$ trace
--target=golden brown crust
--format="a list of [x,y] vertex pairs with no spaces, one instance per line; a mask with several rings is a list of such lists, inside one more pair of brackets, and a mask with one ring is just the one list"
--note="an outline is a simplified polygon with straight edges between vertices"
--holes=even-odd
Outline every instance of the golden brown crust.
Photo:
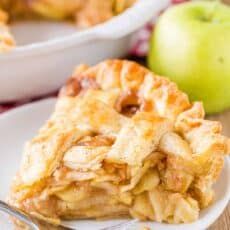
[[91,88],[95,88],[96,84],[100,89],[104,91],[110,90],[115,88],[121,91],[119,98],[117,99],[117,103],[120,104],[126,99],[125,95],[131,94],[138,98],[137,103],[131,102],[131,105],[139,103],[140,111],[153,111],[160,116],[166,117],[174,120],[177,116],[179,114],[191,106],[189,101],[187,95],[180,91],[175,84],[165,78],[155,75],[147,69],[132,61],[120,60],[107,60],[93,67],[81,66],[77,68],[70,79],[62,90],[62,95],[66,95],[71,96],[72,93],[75,96],[79,94],[79,87],[75,87],[81,82],[86,81],[91,82]]
[[0,53],[3,52],[10,50],[15,44],[13,37],[12,37],[6,24],[8,20],[8,17],[6,13],[0,9]]
[[176,85],[165,78],[155,75],[145,68],[131,61],[119,60],[109,60],[92,67],[82,65],[77,68],[71,78],[61,92],[54,112],[48,122],[42,127],[37,136],[28,143],[25,149],[24,159],[16,181],[13,184],[10,203],[42,219],[57,221],[61,218],[109,218],[126,215],[143,220],[165,221],[171,223],[191,222],[198,218],[199,210],[207,206],[213,201],[214,195],[212,185],[218,178],[224,163],[224,156],[228,153],[229,139],[221,135],[221,124],[217,122],[204,120],[204,112],[203,105],[197,102],[190,104],[187,96],[178,89]]

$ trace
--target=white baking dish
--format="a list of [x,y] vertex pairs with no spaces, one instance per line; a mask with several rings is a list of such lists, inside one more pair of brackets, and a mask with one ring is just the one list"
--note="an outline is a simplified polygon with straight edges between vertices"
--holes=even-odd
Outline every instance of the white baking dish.
[[[10,52],[0,55],[0,102],[6,102],[39,96],[56,90],[64,83],[66,79],[71,73],[75,65],[81,63],[94,64],[106,58],[118,58],[126,55],[130,45],[130,40],[132,33],[142,26],[168,4],[170,0],[139,0],[135,5],[124,13],[103,24],[94,27],[87,30],[74,32],[70,28],[58,26],[54,23],[38,23],[40,26],[33,26],[25,23],[24,30],[22,24],[16,31],[16,35],[21,43],[28,43],[27,39],[35,42],[19,46]],[[54,32],[56,30],[63,34],[63,29],[69,29],[66,36],[57,36]]]

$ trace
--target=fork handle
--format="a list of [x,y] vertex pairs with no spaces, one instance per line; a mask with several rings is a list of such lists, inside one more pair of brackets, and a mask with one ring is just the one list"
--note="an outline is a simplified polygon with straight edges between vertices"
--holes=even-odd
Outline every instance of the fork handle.
[[12,216],[26,224],[33,230],[39,230],[39,228],[32,220],[32,219],[22,212],[15,208],[0,200],[0,211],[1,211],[10,215],[11,216]]

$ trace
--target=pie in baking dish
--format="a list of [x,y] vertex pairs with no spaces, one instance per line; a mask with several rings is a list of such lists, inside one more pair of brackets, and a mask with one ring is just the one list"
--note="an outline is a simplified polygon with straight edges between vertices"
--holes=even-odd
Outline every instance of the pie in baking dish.
[[[8,13],[11,22],[12,21],[26,19],[41,19],[66,20],[74,21],[78,27],[83,28],[89,27],[104,22],[121,13],[129,7],[134,4],[135,0],[0,0],[0,9],[1,9]],[[4,40],[7,40],[7,45],[10,36],[11,42],[10,46],[6,46],[9,48],[12,47],[12,39],[8,32],[8,29],[4,24],[3,33],[2,32],[2,25],[0,25],[0,52],[5,50],[5,44],[1,42],[4,35]],[[0,22],[2,22],[1,17],[2,13],[0,13]],[[5,25],[6,20],[4,18],[4,23]]]
[[190,103],[186,94],[178,90],[177,86],[165,78],[155,75],[145,68],[131,61],[115,60],[107,60],[93,67],[83,65],[79,66],[60,93],[54,112],[50,118],[33,139],[26,144],[20,169],[14,180],[9,198],[10,204],[40,219],[53,223],[58,223],[62,219],[81,219],[90,218],[95,219],[125,217],[172,223],[185,223],[195,221],[199,216],[200,210],[210,205],[214,200],[213,183],[217,180],[223,166],[225,154],[227,154],[229,141],[227,137],[221,135],[221,126],[219,122],[204,120],[204,110],[201,102]]

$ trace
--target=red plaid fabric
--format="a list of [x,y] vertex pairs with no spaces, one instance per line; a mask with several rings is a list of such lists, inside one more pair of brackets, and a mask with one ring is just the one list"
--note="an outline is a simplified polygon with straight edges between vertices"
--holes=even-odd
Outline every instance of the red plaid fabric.
[[[149,42],[148,42],[151,35],[153,28],[154,30],[154,25],[157,18],[156,16],[155,18],[153,18],[151,22],[148,23],[145,27],[141,29],[134,35],[132,43],[131,55],[137,56],[140,57],[145,57],[148,51],[149,46]],[[190,0],[171,0],[171,4],[169,6],[189,1]],[[158,16],[162,13],[160,11]]]
[[[130,52],[131,56],[138,57],[145,57],[148,51],[148,42],[152,31],[154,27],[154,24],[156,20],[156,16],[155,18],[153,18],[151,22],[148,23],[145,27],[141,29],[134,35],[132,43],[132,48]],[[10,110],[14,108],[28,103],[46,98],[52,97],[57,95],[57,93],[53,93],[44,96],[40,98],[29,99],[21,101],[14,102],[5,104],[0,104],[0,113],[2,113]],[[173,4],[177,4],[188,1],[189,0],[171,0],[171,4],[169,6]],[[161,13],[160,11],[159,14]]]

